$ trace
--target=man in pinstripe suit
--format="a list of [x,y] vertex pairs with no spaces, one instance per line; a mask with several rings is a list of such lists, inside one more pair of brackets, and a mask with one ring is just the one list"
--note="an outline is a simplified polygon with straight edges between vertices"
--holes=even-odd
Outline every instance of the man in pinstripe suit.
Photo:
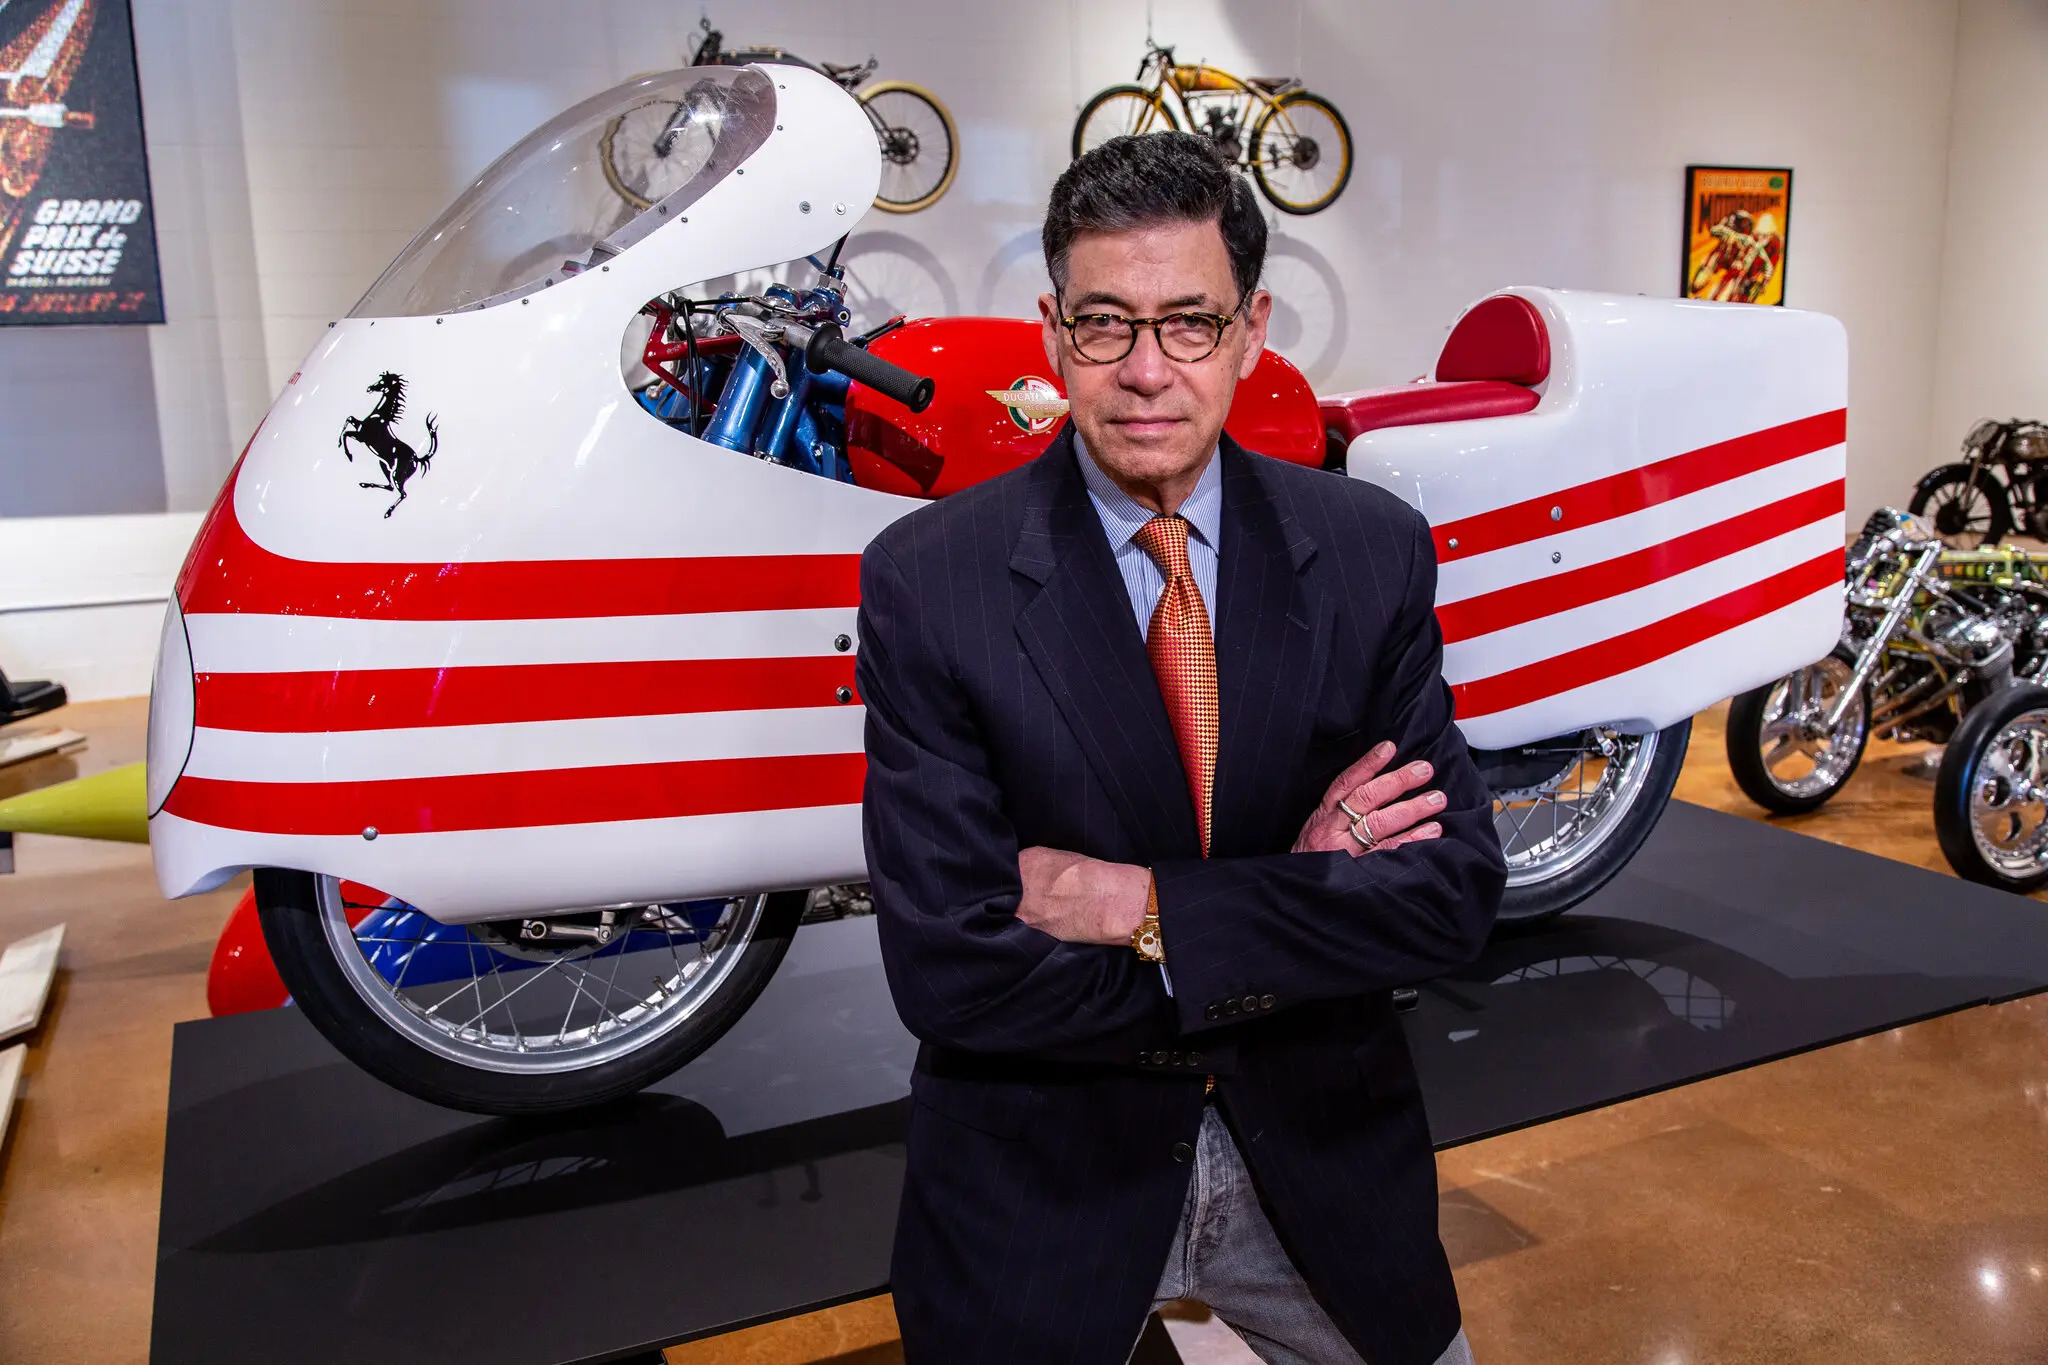
[[1485,788],[1454,725],[1433,609],[1435,559],[1423,519],[1381,489],[1247,453],[1221,432],[1235,385],[1258,360],[1271,299],[1257,288],[1267,232],[1249,189],[1198,136],[1162,134],[1116,140],[1077,160],[1054,186],[1043,235],[1055,293],[1042,300],[1047,353],[1069,390],[1071,423],[1032,465],[914,513],[883,532],[863,557],[859,682],[868,713],[865,834],[885,960],[897,1008],[920,1041],[892,1285],[909,1362],[1123,1362],[1155,1305],[1180,1296],[1206,1301],[1269,1362],[1469,1362],[1437,1223],[1434,1166],[1415,1078],[1389,993],[1474,957],[1488,933],[1505,878]]

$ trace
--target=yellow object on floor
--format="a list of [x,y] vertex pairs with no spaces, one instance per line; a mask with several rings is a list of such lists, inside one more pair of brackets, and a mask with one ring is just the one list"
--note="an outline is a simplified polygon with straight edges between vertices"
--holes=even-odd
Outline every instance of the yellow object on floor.
[[0,801],[0,831],[57,835],[139,843],[148,843],[148,805],[145,780],[145,764],[138,762],[102,773],[34,790]]

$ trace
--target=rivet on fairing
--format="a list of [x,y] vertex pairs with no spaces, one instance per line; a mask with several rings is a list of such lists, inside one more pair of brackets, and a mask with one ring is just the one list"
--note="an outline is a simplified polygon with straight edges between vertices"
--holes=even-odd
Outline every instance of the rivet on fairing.
[[800,213],[807,214],[811,213],[811,205],[809,201],[800,201],[799,206]]
[[362,832],[362,838],[366,841],[374,841],[378,836],[379,831],[373,826],[366,826]]
[[1561,521],[1563,516],[1563,510],[1561,506],[1553,506],[1550,510],[1550,516],[1553,521]]
[[1551,563],[1556,564],[1561,562],[1561,552],[1552,551],[1551,559]]
[[840,652],[847,652],[852,647],[852,640],[850,636],[842,633],[836,636],[834,642],[834,648]]
[[853,698],[853,692],[851,688],[845,686],[841,686],[836,689],[835,695],[837,700],[842,704],[850,702]]
[[843,203],[835,203],[835,213],[843,216],[847,211],[847,206]]
[[1457,538],[1450,538],[1447,543],[1449,548],[1454,549],[1458,548],[1459,542]]

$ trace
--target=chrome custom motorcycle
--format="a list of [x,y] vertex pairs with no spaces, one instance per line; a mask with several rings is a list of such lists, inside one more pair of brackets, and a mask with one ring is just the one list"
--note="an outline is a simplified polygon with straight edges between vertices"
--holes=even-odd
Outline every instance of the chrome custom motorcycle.
[[1926,520],[1887,507],[1873,514],[1846,559],[1846,606],[1841,641],[1827,657],[1733,699],[1727,721],[1727,752],[1732,772],[1747,797],[1776,814],[1806,813],[1826,803],[1854,774],[1869,736],[1955,744],[1959,726],[1982,705],[2007,694],[2017,681],[2040,682],[2048,677],[2048,556],[2009,548],[1952,549]]

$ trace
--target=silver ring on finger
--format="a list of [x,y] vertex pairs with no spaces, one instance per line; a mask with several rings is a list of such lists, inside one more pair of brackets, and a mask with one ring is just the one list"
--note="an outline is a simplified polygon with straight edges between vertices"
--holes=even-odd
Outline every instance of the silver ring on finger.
[[1354,818],[1349,828],[1350,835],[1361,844],[1363,851],[1372,851],[1380,842],[1370,829],[1365,816],[1360,814]]
[[1346,801],[1340,799],[1337,805],[1341,812],[1354,823],[1365,820],[1365,814],[1352,810]]

